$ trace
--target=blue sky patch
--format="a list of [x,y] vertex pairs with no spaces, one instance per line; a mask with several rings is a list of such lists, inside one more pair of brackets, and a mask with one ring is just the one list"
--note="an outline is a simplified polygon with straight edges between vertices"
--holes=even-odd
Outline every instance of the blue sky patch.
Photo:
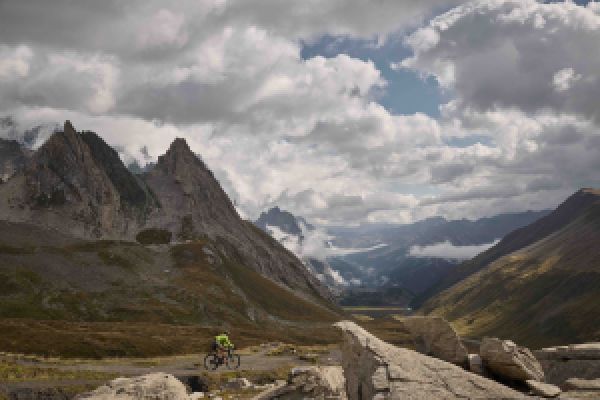
[[449,100],[449,96],[442,92],[435,78],[431,77],[423,80],[415,72],[408,70],[392,70],[390,64],[411,56],[412,52],[403,43],[400,35],[391,35],[383,46],[377,46],[376,40],[367,40],[336,36],[326,35],[312,43],[302,43],[301,55],[303,59],[308,59],[319,55],[328,58],[343,54],[366,61],[371,60],[381,72],[388,85],[376,100],[391,113],[397,115],[409,115],[420,112],[435,118],[439,116],[439,105],[445,103]]

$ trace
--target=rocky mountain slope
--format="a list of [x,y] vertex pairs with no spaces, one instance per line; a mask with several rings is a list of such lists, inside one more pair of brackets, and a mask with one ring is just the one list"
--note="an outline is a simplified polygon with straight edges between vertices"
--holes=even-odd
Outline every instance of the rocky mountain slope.
[[221,252],[264,275],[301,293],[307,298],[329,298],[328,290],[311,275],[297,258],[261,231],[239,217],[231,202],[208,168],[190,149],[184,139],[176,139],[154,168],[140,176],[133,175],[122,163],[116,151],[108,146],[99,136],[91,132],[77,133],[68,120],[62,132],[56,132],[28,159],[25,166],[0,186],[0,220],[29,223],[53,229],[80,238],[95,239],[131,240],[146,229],[168,230],[177,240],[205,238],[219,242]]
[[497,245],[457,270],[466,277],[428,301],[421,308],[422,313],[440,315],[453,322],[462,334],[474,337],[492,334],[512,338],[518,342],[534,347],[578,341],[600,340],[600,245],[600,190],[583,189],[572,196],[546,217],[509,235]]
[[[224,324],[244,331],[247,336],[290,336],[310,331],[310,326],[335,320],[339,312],[330,301],[331,294],[292,253],[252,224],[242,220],[213,175],[182,139],[175,140],[153,169],[142,175],[133,175],[122,163],[117,152],[92,132],[77,133],[68,121],[62,132],[56,132],[36,151],[18,158],[2,158],[3,165],[16,165],[8,180],[0,182],[0,329],[5,333],[0,340],[0,348],[21,351],[53,351],[77,354],[87,351],[148,354],[154,344],[158,352],[182,350],[166,332],[174,328],[153,332],[161,324],[192,326],[207,330]],[[92,339],[79,328],[81,323],[95,331],[128,329],[139,323],[154,323],[152,339],[145,333],[117,337],[111,333],[101,339]],[[10,141],[7,154],[19,154],[18,147]],[[33,331],[27,340],[21,340],[23,328]],[[57,321],[54,329],[38,322],[49,320]],[[136,343],[133,348],[125,349],[121,343]]]

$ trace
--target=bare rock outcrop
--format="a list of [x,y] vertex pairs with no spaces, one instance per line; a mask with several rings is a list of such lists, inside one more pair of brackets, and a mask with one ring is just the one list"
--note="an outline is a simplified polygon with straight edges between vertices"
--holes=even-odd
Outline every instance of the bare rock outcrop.
[[154,373],[146,375],[132,378],[118,378],[113,380],[107,384],[87,393],[81,394],[76,397],[76,400],[180,400],[188,400],[189,398],[184,384],[171,375],[163,373]]
[[287,383],[283,385],[278,385],[256,396],[254,400],[267,400],[274,399],[289,400],[312,399],[346,400],[344,372],[341,367],[335,366],[323,366],[319,367],[299,367],[292,369]]
[[498,383],[469,372],[453,364],[418,353],[408,349],[399,348],[382,341],[351,321],[343,321],[334,325],[344,332],[344,342],[342,348],[342,365],[344,369],[348,399],[465,399],[523,399],[524,395]]
[[461,366],[467,366],[468,362],[468,354],[458,335],[448,321],[441,317],[435,316],[416,316],[412,317],[397,318],[412,335],[416,350],[421,353],[430,356]]
[[486,368],[493,374],[499,378],[524,382],[528,380],[532,380],[544,382],[544,372],[541,365],[530,350],[524,347],[518,346],[512,341],[485,337],[482,342],[480,349],[480,355]]
[[562,386],[568,378],[593,379],[600,378],[600,343],[584,343],[564,346],[560,346],[545,348],[534,352],[535,356],[540,362],[544,370],[547,382],[557,385]]
[[66,121],[62,132],[56,132],[36,151],[27,160],[26,165],[0,187],[0,218],[17,222],[29,222],[58,229],[62,232],[86,238],[111,238],[124,237],[143,223],[150,208],[156,206],[154,200],[143,183],[126,169],[116,151],[109,146],[96,134],[89,132],[78,133],[70,122]]

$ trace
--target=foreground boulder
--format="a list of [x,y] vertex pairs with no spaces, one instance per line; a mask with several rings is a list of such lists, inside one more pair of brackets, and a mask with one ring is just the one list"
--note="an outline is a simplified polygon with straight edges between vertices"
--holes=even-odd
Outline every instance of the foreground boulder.
[[484,338],[481,344],[480,351],[480,355],[486,368],[494,375],[502,379],[519,381],[524,382],[528,380],[532,380],[544,382],[544,372],[541,365],[529,349],[518,346],[511,341],[494,338]]
[[287,383],[278,385],[254,397],[254,400],[262,400],[279,399],[283,400],[302,399],[317,399],[346,400],[345,383],[343,371],[341,367],[333,366],[324,366],[322,367],[299,367],[292,369]]
[[411,334],[415,343],[415,347],[417,351],[423,354],[431,356],[462,366],[468,366],[468,354],[458,335],[447,320],[441,317],[433,316],[413,316],[398,319]]
[[593,379],[600,378],[600,343],[585,343],[583,344],[574,344],[566,346],[561,346],[545,348],[534,352],[535,356],[540,362],[544,370],[546,381],[556,385],[562,386],[568,378]]
[[344,342],[342,348],[342,364],[346,381],[346,390],[348,399],[406,399],[410,400],[427,399],[462,399],[466,398],[483,399],[520,399],[526,397],[522,394],[498,383],[466,371],[456,365],[420,354],[411,350],[396,347],[379,339],[351,321],[343,321],[334,325],[344,332]]
[[132,378],[118,378],[90,392],[78,395],[77,400],[148,400],[188,400],[189,398],[184,384],[171,375],[163,373],[155,373]]

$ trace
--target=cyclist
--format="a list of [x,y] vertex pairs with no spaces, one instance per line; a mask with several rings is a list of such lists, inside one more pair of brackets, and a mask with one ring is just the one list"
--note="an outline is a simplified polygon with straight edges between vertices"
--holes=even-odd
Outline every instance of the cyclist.
[[216,336],[212,345],[212,349],[214,353],[218,356],[222,363],[226,352],[229,357],[230,352],[234,347],[233,343],[229,340],[229,332],[224,329],[221,333]]

